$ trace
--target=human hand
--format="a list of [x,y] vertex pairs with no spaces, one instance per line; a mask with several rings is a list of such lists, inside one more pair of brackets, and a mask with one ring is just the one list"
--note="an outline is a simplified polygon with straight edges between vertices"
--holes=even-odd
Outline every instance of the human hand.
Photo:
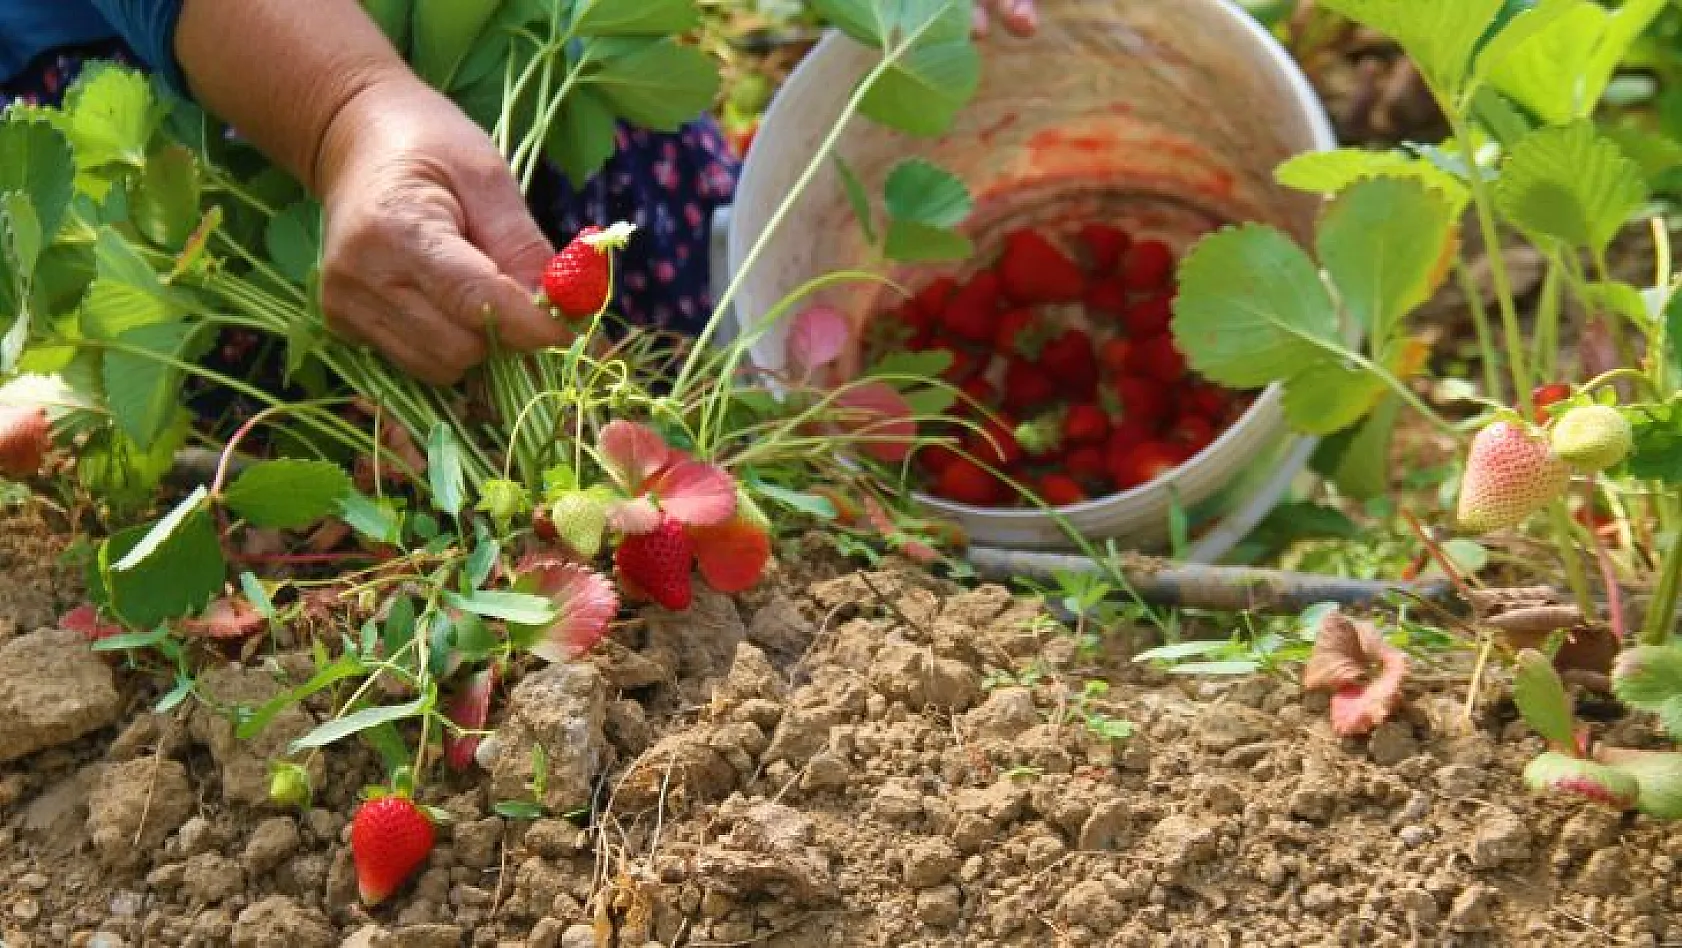
[[1035,0],[978,0],[974,12],[974,33],[977,38],[987,36],[992,18],[996,17],[1003,23],[1006,30],[1014,35],[1021,37],[1031,36],[1037,31],[1038,21]]
[[553,249],[530,214],[509,169],[484,132],[447,99],[408,74],[370,84],[337,111],[324,137],[314,171],[326,214],[321,299],[329,328],[347,340],[372,346],[406,372],[431,384],[452,384],[487,355],[486,318],[493,319],[497,343],[524,351],[561,343],[567,330],[535,304],[534,294]]

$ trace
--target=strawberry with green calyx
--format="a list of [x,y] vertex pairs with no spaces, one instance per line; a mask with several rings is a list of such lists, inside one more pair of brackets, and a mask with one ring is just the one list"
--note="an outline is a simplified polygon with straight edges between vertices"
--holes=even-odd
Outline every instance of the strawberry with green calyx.
[[1467,532],[1482,533],[1514,527],[1564,494],[1569,484],[1569,468],[1555,453],[1545,437],[1514,416],[1490,423],[1474,437],[1461,483],[1457,509],[1458,524]]
[[655,529],[650,532],[626,536],[615,551],[614,558],[621,577],[639,592],[669,611],[679,612],[688,609],[693,600],[691,576],[695,561],[694,547],[684,525],[670,516],[662,515]]
[[1554,424],[1550,433],[1550,443],[1555,454],[1570,466],[1585,474],[1598,474],[1621,463],[1633,447],[1634,433],[1631,424],[1615,407],[1591,404],[1571,407]]
[[439,815],[414,803],[403,775],[394,776],[394,789],[375,788],[364,793],[365,799],[352,818],[350,843],[359,892],[365,905],[376,906],[386,901],[416,874],[429,858],[436,841],[435,820]]
[[1016,442],[1028,456],[1037,460],[1049,457],[1062,448],[1065,439],[1064,424],[1068,412],[1067,408],[1059,408],[1016,426],[1012,433]]
[[525,487],[517,482],[501,479],[486,481],[481,490],[481,495],[475,509],[488,515],[500,530],[506,531],[513,519],[531,510],[530,496]]
[[998,319],[992,344],[994,351],[1007,357],[1024,353],[1023,346],[1027,337],[1035,328],[1038,318],[1034,310],[1030,308],[1016,308],[1006,312]]
[[549,304],[566,320],[575,321],[591,318],[606,308],[611,291],[611,267],[609,251],[625,249],[635,226],[621,221],[606,229],[594,226],[585,227],[572,241],[550,260],[543,277],[543,292]]
[[553,536],[552,542],[558,542],[582,559],[592,561],[600,552],[604,533],[608,525],[608,516],[613,504],[611,493],[599,487],[587,490],[562,492],[547,506],[548,520]]

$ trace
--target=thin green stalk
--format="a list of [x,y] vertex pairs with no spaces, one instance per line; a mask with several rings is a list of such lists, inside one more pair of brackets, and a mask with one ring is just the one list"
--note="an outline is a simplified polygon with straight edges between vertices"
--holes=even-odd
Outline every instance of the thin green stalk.
[[683,367],[673,385],[673,394],[682,396],[694,375],[702,353],[707,349],[746,278],[772,243],[783,223],[821,168],[826,166],[842,135],[875,84],[897,61],[897,57],[884,57],[858,85],[810,162],[771,217],[728,285],[715,304],[714,314],[693,344]]
[[1461,118],[1451,120],[1454,136],[1470,168],[1468,180],[1494,284],[1517,402],[1527,417],[1533,415],[1532,379],[1525,360],[1525,341],[1520,330],[1519,319],[1494,213],[1493,199],[1476,159],[1477,152],[1467,123]]
[[1550,255],[1537,310],[1533,356],[1536,361],[1538,377],[1547,382],[1558,378],[1559,329],[1562,306],[1561,284],[1563,280],[1562,268],[1557,258]]
[[1555,500],[1549,507],[1550,526],[1555,537],[1557,548],[1562,558],[1568,586],[1585,616],[1593,615],[1595,604],[1586,569],[1575,545],[1570,514],[1563,500]]
[[1679,592],[1682,592],[1682,534],[1673,533],[1663,561],[1663,568],[1643,624],[1640,640],[1643,645],[1666,645],[1670,640],[1676,612]]
[[1485,391],[1489,398],[1502,400],[1500,378],[1500,356],[1495,344],[1486,309],[1481,298],[1481,294],[1467,267],[1463,256],[1457,254],[1454,263],[1455,277],[1470,310],[1480,351]]

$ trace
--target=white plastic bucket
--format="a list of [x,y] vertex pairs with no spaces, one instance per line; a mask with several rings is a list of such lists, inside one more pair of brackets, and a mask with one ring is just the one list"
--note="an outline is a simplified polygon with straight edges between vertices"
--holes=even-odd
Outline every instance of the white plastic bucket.
[[[1303,241],[1310,236],[1318,201],[1275,184],[1273,169],[1292,154],[1336,147],[1334,132],[1309,83],[1282,47],[1241,8],[1224,0],[1040,0],[1040,32],[1030,40],[1000,35],[984,43],[982,87],[950,133],[938,139],[910,137],[857,117],[841,136],[838,153],[875,194],[893,164],[909,156],[927,157],[965,178],[978,203],[966,228],[983,255],[1005,229],[1072,218],[1118,220],[1139,236],[1161,238],[1182,251],[1214,226],[1241,221],[1270,222]],[[1193,560],[1218,560],[1273,507],[1304,467],[1315,444],[1287,429],[1278,386],[1263,391],[1248,411],[1201,454],[1153,483],[1059,510],[1086,537],[1138,549],[1157,549],[1167,540],[1172,506],[1179,504],[1194,531]],[[728,267],[733,275],[831,128],[874,56],[850,39],[832,31],[801,63],[772,104],[747,162],[728,219]],[[734,332],[753,325],[786,295],[817,274],[854,267],[868,258],[864,240],[833,164],[823,167],[743,283],[733,310]],[[1039,509],[980,509],[918,494],[925,505],[959,521],[976,544],[1023,550],[1060,550],[1073,545],[1062,529]],[[860,325],[885,302],[881,287],[853,285],[820,295]],[[757,365],[774,369],[784,364],[784,323],[768,332],[751,351]],[[920,284],[936,274],[924,265],[894,273],[896,278]]]

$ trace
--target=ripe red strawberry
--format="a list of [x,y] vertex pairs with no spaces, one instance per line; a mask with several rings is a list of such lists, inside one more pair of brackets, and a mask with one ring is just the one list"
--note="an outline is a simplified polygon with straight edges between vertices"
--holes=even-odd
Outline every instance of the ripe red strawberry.
[[1105,341],[1100,347],[1098,358],[1102,371],[1107,375],[1113,377],[1124,374],[1127,370],[1133,345],[1132,341],[1123,337],[1115,337]]
[[1122,264],[1121,272],[1126,285],[1135,292],[1147,292],[1161,289],[1167,285],[1172,276],[1175,262],[1172,249],[1165,243],[1155,240],[1146,240],[1135,243],[1128,252]]
[[1007,357],[1024,354],[1022,344],[1024,336],[1032,331],[1037,318],[1035,312],[1028,308],[1018,308],[1006,311],[997,324],[993,344],[994,351]]
[[1160,383],[1171,384],[1180,380],[1185,374],[1187,367],[1184,356],[1178,350],[1170,333],[1160,333],[1154,336],[1138,340],[1133,351],[1133,363],[1129,368],[1134,374]]
[[551,304],[568,320],[581,320],[593,316],[605,306],[611,289],[610,267],[607,253],[586,239],[604,233],[601,227],[587,226],[564,248],[551,259],[543,278],[544,292]]
[[1063,426],[1063,438],[1065,443],[1098,445],[1105,443],[1109,435],[1110,419],[1098,405],[1090,403],[1072,405],[1065,416]]
[[1086,493],[1077,480],[1066,474],[1051,473],[1040,477],[1036,490],[1044,502],[1053,507],[1071,506],[1088,500]]
[[683,611],[692,604],[691,574],[694,558],[692,544],[681,522],[663,514],[659,525],[651,533],[627,535],[615,552],[615,562],[622,576],[659,605],[671,611]]
[[1084,305],[1090,314],[1102,314],[1113,318],[1124,314],[1128,307],[1128,291],[1126,285],[1118,278],[1113,277],[1095,281],[1088,288],[1084,296]]
[[950,384],[960,386],[972,379],[983,367],[982,361],[975,355],[967,350],[945,343],[941,343],[930,347],[929,352],[944,351],[950,356],[950,363],[940,374],[941,378]]
[[909,339],[932,332],[937,323],[939,316],[929,314],[913,303],[909,303],[899,309],[892,311],[886,317],[898,330],[899,335],[891,337]]
[[942,323],[948,332],[962,340],[979,344],[992,344],[999,313],[1000,277],[991,271],[982,271],[953,295],[943,314]]
[[1518,525],[1534,513],[1563,495],[1569,484],[1569,471],[1565,463],[1557,457],[1545,437],[1511,421],[1497,421],[1487,426],[1476,435],[1472,443],[1461,485],[1457,508],[1457,519],[1462,529],[1475,533],[1484,533]]
[[937,477],[949,466],[961,458],[957,450],[945,444],[932,444],[920,450],[917,455],[919,461],[924,470]]
[[1154,441],[1139,446],[1126,454],[1110,471],[1120,489],[1130,489],[1150,482],[1178,467],[1183,461],[1181,453],[1169,445]]
[[957,503],[983,507],[997,505],[1004,494],[1004,485],[990,473],[967,459],[960,458],[943,470],[938,478],[934,489],[936,494]]
[[1003,385],[1002,404],[1007,410],[1020,415],[1042,406],[1053,400],[1057,393],[1057,385],[1047,373],[1038,366],[1023,359],[1013,359],[1008,363]]
[[1161,384],[1152,380],[1130,376],[1126,376],[1116,380],[1113,390],[1122,402],[1124,418],[1135,421],[1148,428],[1156,428],[1168,414],[1170,406],[1168,392]]
[[1110,274],[1114,272],[1132,242],[1130,235],[1120,229],[1104,224],[1091,223],[1081,227],[1080,238],[1086,248],[1092,271],[1096,274]]
[[1069,475],[1084,481],[1089,481],[1103,477],[1106,473],[1106,461],[1104,451],[1095,446],[1087,445],[1072,449],[1065,455],[1064,468]]
[[1129,418],[1116,423],[1112,427],[1106,443],[1110,455],[1124,454],[1154,439],[1154,428],[1137,420]]
[[1185,411],[1197,414],[1213,423],[1223,420],[1232,404],[1230,394],[1217,386],[1205,383],[1198,383],[1190,386],[1183,392],[1181,399]]
[[1135,337],[1143,338],[1168,332],[1172,319],[1172,309],[1173,295],[1169,293],[1157,293],[1142,299],[1128,307],[1124,315],[1124,322],[1129,333]]
[[1038,365],[1062,390],[1084,398],[1090,398],[1095,394],[1098,380],[1098,367],[1096,354],[1090,335],[1082,329],[1069,329],[1047,343],[1039,356]]
[[1212,443],[1216,434],[1216,429],[1210,421],[1201,415],[1182,413],[1174,422],[1169,433],[1170,439],[1193,455],[1202,451]]
[[990,410],[998,404],[998,393],[994,386],[984,377],[978,375],[963,383],[959,388],[963,395],[974,402],[960,400],[955,404],[953,410],[957,415],[967,417],[975,414],[984,409]]
[[916,310],[921,316],[929,320],[938,320],[943,316],[950,301],[957,288],[957,281],[950,277],[941,277],[932,281],[914,295],[907,308]]
[[996,468],[1010,468],[1020,463],[1024,456],[1024,450],[1014,434],[1015,422],[1007,416],[1000,416],[986,421],[981,432],[971,432],[964,442],[965,451],[975,458]]
[[397,891],[426,861],[435,844],[435,829],[429,817],[408,796],[388,795],[366,802],[359,807],[352,820],[350,845],[360,894],[365,903],[372,906],[382,903]]
[[50,424],[45,409],[39,406],[0,405],[0,474],[13,479],[20,479],[38,474],[50,443]]
[[1043,236],[1031,230],[1019,230],[1007,236],[998,269],[1005,293],[1018,304],[1072,303],[1082,300],[1085,279],[1079,267],[1066,255]]

